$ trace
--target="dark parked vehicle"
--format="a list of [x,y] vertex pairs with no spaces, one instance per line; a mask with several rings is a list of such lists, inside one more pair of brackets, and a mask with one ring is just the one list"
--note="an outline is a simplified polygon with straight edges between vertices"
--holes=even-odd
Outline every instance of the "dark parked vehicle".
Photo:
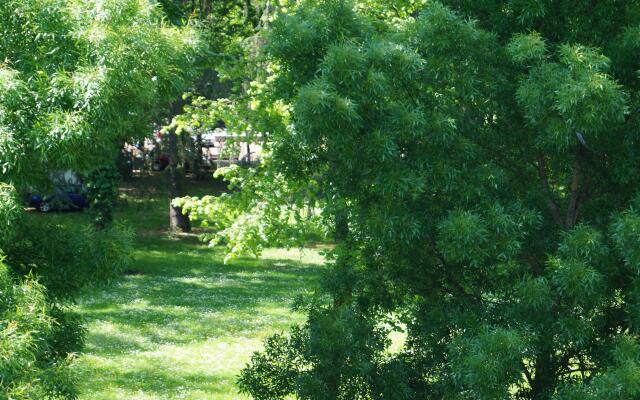
[[71,185],[73,186],[57,187],[54,189],[54,193],[46,196],[35,194],[31,195],[29,199],[29,206],[33,207],[45,213],[53,211],[66,211],[81,210],[89,206],[89,203],[87,198],[82,192],[81,186]]
[[49,179],[53,190],[48,194],[44,195],[40,192],[32,189],[31,191],[25,194],[25,200],[28,206],[33,207],[45,213],[53,211],[66,211],[81,210],[89,206],[89,202],[83,190],[83,183],[80,175],[73,171],[69,170],[60,170],[49,173]]

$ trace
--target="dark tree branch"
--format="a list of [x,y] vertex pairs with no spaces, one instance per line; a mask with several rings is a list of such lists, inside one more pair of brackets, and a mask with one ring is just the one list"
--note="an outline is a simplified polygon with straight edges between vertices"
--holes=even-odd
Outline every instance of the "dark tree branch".
[[[579,193],[578,202],[578,206],[576,212],[578,216],[580,211],[580,210],[585,201],[590,197],[590,191],[591,187],[590,185],[591,181],[591,177],[588,174],[586,175],[583,174],[584,182],[581,189]],[[577,215],[576,217],[576,222],[577,220]]]
[[578,211],[580,204],[580,195],[581,193],[580,186],[583,179],[583,174],[580,156],[579,153],[574,163],[572,180],[570,198],[566,214],[565,227],[569,229],[573,228],[577,220]]
[[401,18],[401,15],[398,9],[393,5],[391,5],[391,8],[394,12],[398,18]]
[[547,205],[556,224],[564,228],[565,226],[562,221],[560,209],[556,202],[554,201],[553,196],[553,192],[550,187],[546,171],[546,164],[545,160],[544,155],[540,154],[538,158],[538,172],[539,178],[542,184],[547,196]]
[[542,275],[544,270],[544,265],[532,254],[528,252],[523,252],[522,255],[522,259],[526,262],[532,267],[534,275],[538,277]]
[[[183,213],[181,207],[177,207],[172,204],[173,199],[184,196],[184,171],[180,168],[178,144],[179,139],[174,128],[168,133],[167,144],[169,155],[169,164],[167,168],[169,203],[169,217],[170,229],[173,231],[191,232],[191,226],[189,217]],[[184,103],[181,99],[171,104],[171,117],[181,114]]]

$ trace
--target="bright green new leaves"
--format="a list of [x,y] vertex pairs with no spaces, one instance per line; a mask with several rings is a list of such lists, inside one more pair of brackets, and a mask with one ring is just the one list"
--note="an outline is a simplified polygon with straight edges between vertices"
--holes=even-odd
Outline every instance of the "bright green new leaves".
[[181,207],[192,220],[199,221],[202,226],[213,229],[215,233],[205,235],[204,239],[215,245],[224,246],[227,253],[225,261],[235,257],[247,255],[259,256],[265,248],[274,246],[287,247],[300,246],[311,240],[319,240],[326,236],[311,188],[312,184],[297,186],[294,181],[287,181],[282,174],[274,175],[273,168],[268,165],[270,161],[267,157],[261,165],[253,170],[234,166],[217,170],[215,176],[226,180],[234,191],[217,196],[191,197],[175,199],[174,204]]
[[386,22],[392,21],[399,24],[403,23],[406,18],[412,15],[416,15],[427,3],[427,0],[390,0],[386,1],[372,0],[359,0],[354,2],[357,10],[364,14],[378,18]]
[[520,64],[535,63],[542,61],[545,57],[547,52],[545,40],[537,33],[530,34],[516,34],[509,45],[508,44],[507,50],[514,61]]

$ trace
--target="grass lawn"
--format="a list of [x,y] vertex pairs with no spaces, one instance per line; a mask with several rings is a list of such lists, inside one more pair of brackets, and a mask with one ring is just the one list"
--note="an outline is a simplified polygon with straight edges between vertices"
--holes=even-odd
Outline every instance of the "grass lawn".
[[[194,236],[171,237],[165,233],[168,203],[159,193],[142,194],[125,191],[123,197],[127,205],[122,207],[117,218],[129,220],[138,232],[134,264],[129,274],[110,287],[87,289],[74,307],[87,319],[87,342],[85,352],[79,357],[74,367],[80,378],[81,399],[244,399],[235,386],[236,376],[254,351],[261,348],[263,339],[273,333],[285,330],[294,323],[302,321],[302,316],[289,310],[295,295],[313,291],[321,271],[322,257],[315,251],[287,251],[275,249],[267,252],[261,260],[243,259],[223,265],[223,254],[201,244]],[[192,189],[193,194],[211,192],[211,188],[205,186]],[[64,215],[46,217],[82,219],[87,217],[79,214],[72,217]]]

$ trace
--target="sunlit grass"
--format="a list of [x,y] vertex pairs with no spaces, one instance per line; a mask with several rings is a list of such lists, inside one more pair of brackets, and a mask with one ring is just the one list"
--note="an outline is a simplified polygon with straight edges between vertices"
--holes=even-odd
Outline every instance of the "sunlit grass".
[[[146,208],[131,200],[119,213],[119,218],[135,219],[132,224],[141,234],[137,241],[133,271],[112,286],[100,289],[90,288],[79,298],[75,308],[86,318],[87,340],[85,352],[79,357],[74,368],[79,377],[81,399],[212,399],[221,400],[246,398],[238,393],[235,383],[237,374],[250,358],[252,352],[261,348],[263,339],[276,332],[284,331],[293,324],[302,321],[302,315],[291,312],[290,307],[296,295],[314,290],[321,271],[322,257],[315,251],[268,250],[262,259],[243,259],[224,264],[222,254],[203,245],[194,236],[172,237],[164,232],[168,201],[150,198]],[[83,215],[58,217],[70,220],[83,220]]]

